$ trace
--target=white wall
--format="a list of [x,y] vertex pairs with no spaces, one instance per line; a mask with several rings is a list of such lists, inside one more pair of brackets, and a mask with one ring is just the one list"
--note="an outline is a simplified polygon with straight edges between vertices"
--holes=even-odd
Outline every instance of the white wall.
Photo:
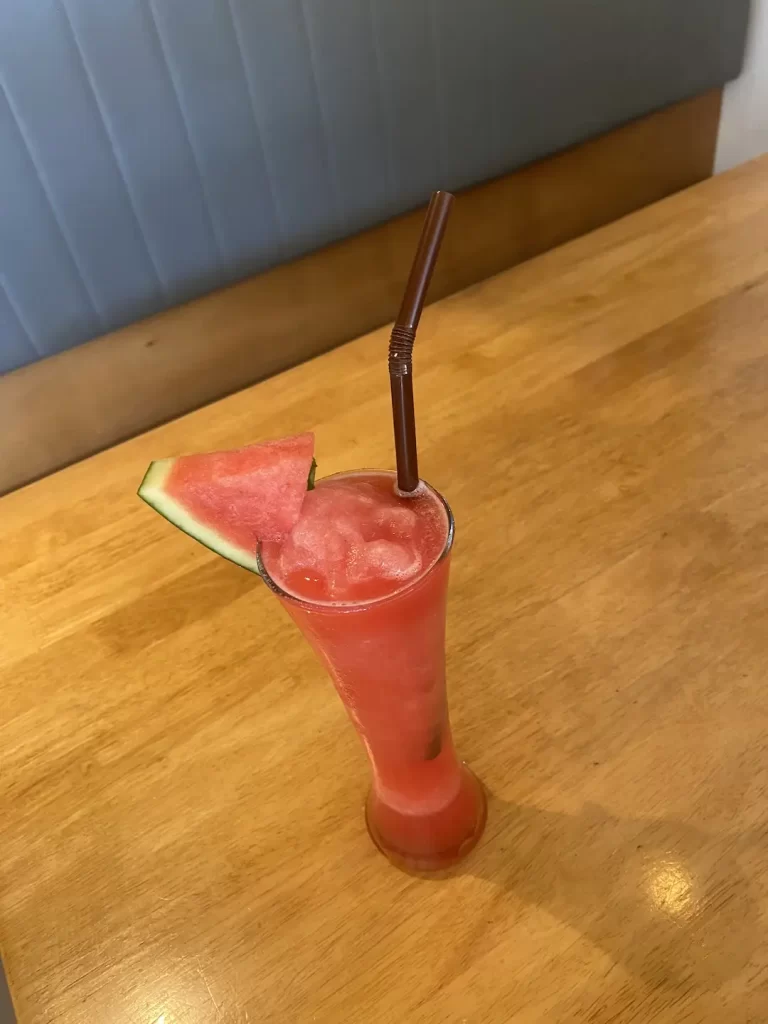
[[724,98],[715,165],[715,172],[722,171],[768,151],[768,0],[753,0],[752,17],[744,72],[740,78],[726,87]]

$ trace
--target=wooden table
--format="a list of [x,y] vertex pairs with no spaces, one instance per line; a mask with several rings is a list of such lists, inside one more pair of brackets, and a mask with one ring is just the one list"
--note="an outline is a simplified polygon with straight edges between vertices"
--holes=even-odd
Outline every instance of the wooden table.
[[384,330],[0,500],[0,599],[2,606],[0,757],[0,944],[21,1024],[506,1024],[765,1023],[768,1009],[768,165],[765,159],[693,189],[434,306],[426,312],[418,345],[417,394],[423,474],[448,495],[459,522],[447,642],[454,725],[460,749],[490,787],[490,815],[485,840],[455,879],[433,883],[400,875],[372,848],[362,822],[367,766],[330,684],[263,584],[175,532],[133,496],[149,458],[315,428],[321,472],[392,463]]

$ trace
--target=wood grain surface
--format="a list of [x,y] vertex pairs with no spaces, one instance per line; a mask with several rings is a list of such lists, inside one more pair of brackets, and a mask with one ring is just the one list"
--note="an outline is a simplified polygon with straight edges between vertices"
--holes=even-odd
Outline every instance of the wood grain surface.
[[392,462],[383,330],[0,499],[0,815],[0,946],[21,1024],[646,1024],[756,1024],[768,1018],[768,158],[705,183],[428,308],[417,345],[417,396],[423,471],[454,506],[458,527],[449,614],[448,664],[456,744],[490,788],[489,822],[483,842],[455,877],[437,883],[404,876],[375,852],[362,825],[367,765],[329,682],[264,585],[173,530],[133,496],[149,458],[315,428],[321,473]]
[[[312,254],[4,376],[0,376],[0,494],[91,453],[322,352],[387,322],[396,314],[425,213],[419,209]],[[432,298],[443,297],[711,175],[720,116],[721,93],[718,89],[663,109],[503,177],[465,191],[456,204],[431,289]]]

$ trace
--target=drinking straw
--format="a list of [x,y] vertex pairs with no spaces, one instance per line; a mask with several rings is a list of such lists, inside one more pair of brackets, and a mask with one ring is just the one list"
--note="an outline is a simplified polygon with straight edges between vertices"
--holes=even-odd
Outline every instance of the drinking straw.
[[419,483],[412,373],[412,360],[413,346],[427,291],[438,256],[448,217],[454,197],[449,192],[435,191],[431,198],[398,315],[391,333],[388,362],[391,388],[397,473],[397,490],[404,495],[414,493]]

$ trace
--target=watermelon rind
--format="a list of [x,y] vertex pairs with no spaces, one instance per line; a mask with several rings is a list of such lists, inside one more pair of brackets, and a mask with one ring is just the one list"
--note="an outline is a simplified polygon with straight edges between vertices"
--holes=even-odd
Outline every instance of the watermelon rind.
[[222,537],[220,533],[193,516],[165,491],[165,483],[175,461],[173,458],[152,461],[138,490],[138,496],[176,527],[214,552],[247,570],[260,575],[259,564],[256,552],[250,553]]

